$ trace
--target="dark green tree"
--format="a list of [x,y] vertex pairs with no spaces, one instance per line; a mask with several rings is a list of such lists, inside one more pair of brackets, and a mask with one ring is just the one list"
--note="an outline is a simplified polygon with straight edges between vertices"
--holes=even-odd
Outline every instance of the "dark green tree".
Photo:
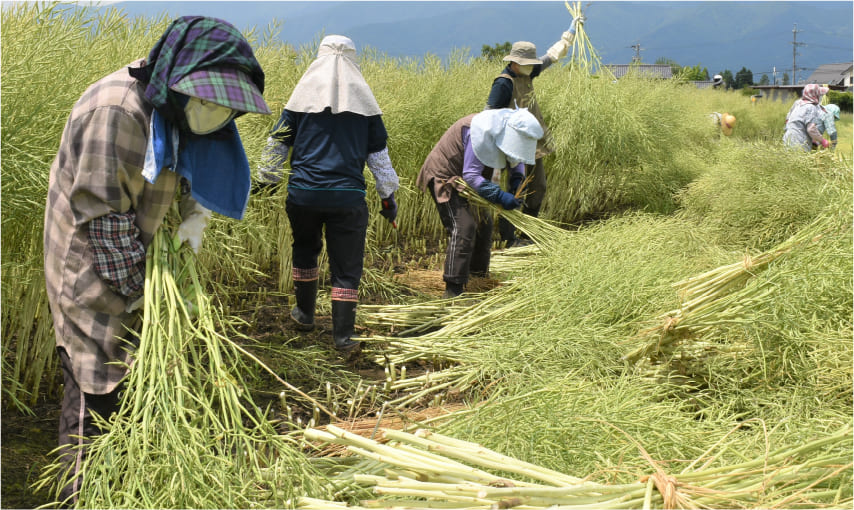
[[739,89],[752,86],[753,84],[753,73],[749,70],[742,66],[742,69],[736,73],[735,78],[734,88]]
[[770,84],[770,80],[767,74],[763,74],[758,84],[761,85],[768,85]]
[[731,71],[727,69],[720,73],[723,79],[725,86],[725,88],[729,89],[734,87],[734,80],[733,75]]
[[784,73],[782,79],[782,85],[789,85],[790,83],[790,79],[788,73]]
[[656,65],[670,65],[673,76],[678,76],[682,68],[678,63],[671,59],[663,57],[659,57],[655,62]]
[[481,52],[481,56],[489,60],[500,60],[510,52],[512,45],[510,41],[506,41],[502,44],[496,43],[493,47],[483,44]]

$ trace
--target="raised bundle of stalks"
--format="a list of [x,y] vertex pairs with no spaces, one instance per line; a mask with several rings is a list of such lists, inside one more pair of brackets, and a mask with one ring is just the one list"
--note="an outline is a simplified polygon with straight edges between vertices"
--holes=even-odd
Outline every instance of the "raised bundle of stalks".
[[[801,507],[821,508],[846,506],[852,502],[850,448],[852,429],[850,424],[832,433],[815,437],[799,447],[774,449],[759,457],[734,464],[720,464],[713,448],[692,462],[681,462],[685,467],[678,472],[671,465],[669,472],[651,458],[640,444],[635,445],[650,466],[650,471],[636,475],[636,482],[611,485],[592,482],[506,456],[477,444],[421,429],[411,433],[384,429],[385,445],[329,425],[325,431],[311,429],[304,432],[307,440],[345,445],[351,453],[372,460],[338,475],[372,489],[379,499],[360,501],[364,508],[546,508],[556,506],[570,508],[783,508]],[[318,508],[326,502],[315,499],[297,500],[299,508]],[[727,434],[715,447],[722,452],[729,447]]]
[[[597,70],[605,74],[606,79],[614,80],[614,75],[608,68],[603,66],[600,57],[591,42],[582,23],[576,27],[576,34],[571,48],[569,52],[570,60],[573,66],[572,70],[577,69],[587,74],[591,74]],[[565,1],[565,6],[573,18],[576,18],[583,15],[582,2],[578,1],[574,2]]]
[[770,280],[757,280],[756,275],[772,263],[807,244],[818,242],[825,234],[838,227],[838,219],[831,216],[821,216],[810,225],[773,249],[754,257],[746,253],[742,261],[717,268],[697,276],[673,284],[680,296],[681,304],[679,308],[665,313],[658,318],[662,323],[638,333],[632,341],[640,341],[642,345],[623,357],[630,362],[636,362],[642,358],[655,356],[675,342],[684,338],[688,331],[698,335],[716,325],[750,322],[752,312],[760,308],[759,304],[775,291],[776,283]]
[[[176,246],[165,224],[157,233],[147,252],[144,315],[139,341],[120,402],[118,414],[97,419],[104,432],[91,441],[83,468],[84,476],[78,504],[85,507],[245,508],[264,503],[278,507],[299,488],[310,491],[315,476],[289,438],[278,433],[264,410],[257,407],[248,391],[243,375],[251,373],[243,357],[247,352],[228,335],[235,335],[233,322],[222,314],[205,293],[192,251],[185,245]],[[51,465],[41,483],[48,483],[59,466]]]

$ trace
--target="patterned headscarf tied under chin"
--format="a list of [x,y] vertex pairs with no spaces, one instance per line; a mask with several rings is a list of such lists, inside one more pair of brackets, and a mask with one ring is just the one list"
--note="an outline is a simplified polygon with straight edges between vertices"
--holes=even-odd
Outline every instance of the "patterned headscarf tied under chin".
[[808,103],[815,104],[819,104],[822,96],[826,94],[830,90],[826,87],[823,87],[817,84],[807,84],[804,88],[802,95],[802,101]]

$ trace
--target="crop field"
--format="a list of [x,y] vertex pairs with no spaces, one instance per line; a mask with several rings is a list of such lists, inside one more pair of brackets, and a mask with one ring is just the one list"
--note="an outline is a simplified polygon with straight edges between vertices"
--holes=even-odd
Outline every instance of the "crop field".
[[[484,108],[491,83],[503,63],[461,54],[402,61],[368,48],[359,52],[360,66],[383,111],[392,162],[400,178],[398,229],[378,214],[380,204],[366,171],[371,216],[356,320],[365,349],[357,359],[345,359],[332,348],[328,267],[322,255],[316,330],[305,334],[292,327],[291,242],[282,189],[252,195],[242,222],[214,215],[198,255],[171,242],[176,219],[167,220],[149,250],[144,332],[118,413],[100,420],[104,431],[90,447],[79,507],[161,508],[852,508],[854,483],[852,418],[854,387],[854,248],[852,241],[852,114],[842,112],[837,151],[792,152],[781,145],[783,120],[792,102],[755,101],[737,91],[703,90],[677,79],[658,81],[630,75],[617,81],[596,71],[595,42],[580,37],[568,58],[535,80],[536,94],[558,149],[545,160],[549,189],[539,220],[481,205],[483,212],[508,217],[536,243],[504,250],[496,241],[489,277],[474,279],[460,298],[441,300],[445,234],[434,205],[413,183],[428,152],[453,121]],[[3,8],[0,147],[2,156],[2,508],[53,506],[57,492],[54,446],[62,391],[43,273],[42,230],[49,172],[70,108],[92,82],[147,54],[171,21],[24,2]],[[246,33],[266,74],[265,97],[274,115],[245,115],[236,121],[253,169],[257,168],[269,131],[317,48],[293,48],[277,41],[282,25],[275,23]],[[710,113],[729,112],[738,119],[732,137],[722,136]]]

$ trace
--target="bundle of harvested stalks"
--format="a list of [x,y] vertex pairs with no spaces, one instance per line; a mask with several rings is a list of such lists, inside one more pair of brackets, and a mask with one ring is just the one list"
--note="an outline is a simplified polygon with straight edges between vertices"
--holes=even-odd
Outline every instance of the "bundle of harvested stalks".
[[[850,505],[852,498],[850,484],[851,458],[845,454],[852,439],[852,428],[849,424],[834,433],[816,438],[798,447],[778,449],[734,465],[715,465],[718,455],[711,450],[688,464],[678,474],[669,474],[649,456],[641,445],[635,444],[654,472],[639,475],[636,482],[616,485],[595,483],[506,456],[478,445],[422,429],[413,433],[384,429],[385,445],[330,425],[325,431],[310,429],[304,433],[307,440],[344,445],[352,453],[374,462],[358,465],[364,472],[352,469],[340,475],[372,489],[381,499],[361,501],[365,508],[543,508],[555,506],[578,508],[743,508],[839,507]],[[322,508],[327,502],[314,499],[297,500],[298,508]],[[727,449],[727,435],[716,446],[722,451]]]
[[562,236],[568,235],[566,231],[557,226],[536,217],[524,214],[520,209],[507,210],[500,206],[492,203],[482,197],[471,187],[466,184],[464,188],[460,193],[471,203],[477,207],[494,212],[506,219],[526,235],[543,250],[547,250],[557,244]]
[[[606,67],[602,65],[601,59],[590,41],[582,22],[576,28],[576,34],[571,48],[569,52],[571,62],[573,66],[571,71],[577,69],[588,74],[593,74],[597,69],[602,72],[611,80],[615,79],[613,73]],[[565,1],[566,8],[574,19],[584,15],[580,1],[569,3],[571,2]]]
[[[165,224],[156,234],[147,254],[144,314],[138,344],[117,414],[97,419],[105,433],[94,438],[88,449],[79,504],[85,507],[203,508],[252,507],[263,501],[278,506],[294,493],[295,486],[311,487],[314,475],[290,438],[280,435],[247,391],[242,375],[250,372],[241,354],[246,352],[227,335],[235,334],[232,321],[223,316],[204,291],[191,248],[172,241]],[[271,473],[289,473],[264,482],[262,476]]]
[[831,215],[824,215],[796,234],[776,247],[755,257],[746,254],[742,261],[717,268],[697,276],[673,284],[680,296],[681,306],[660,316],[658,325],[639,332],[634,339],[646,342],[623,358],[633,363],[644,357],[653,356],[680,339],[690,330],[699,333],[714,325],[748,320],[749,311],[758,308],[750,305],[761,303],[775,288],[773,281],[756,281],[756,275],[770,264],[800,247],[818,241],[837,224],[838,220]]

